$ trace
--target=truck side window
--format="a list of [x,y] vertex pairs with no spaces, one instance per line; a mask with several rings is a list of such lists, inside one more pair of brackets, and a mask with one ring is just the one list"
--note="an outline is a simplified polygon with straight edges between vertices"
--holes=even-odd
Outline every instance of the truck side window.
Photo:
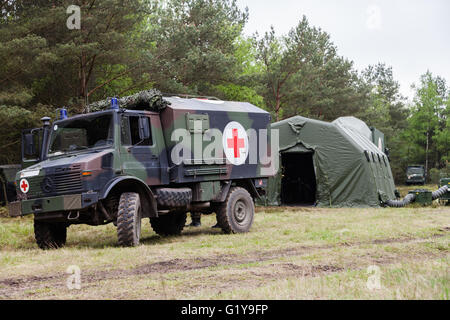
[[129,117],[125,116],[123,116],[121,120],[121,141],[122,145],[130,145],[131,143],[130,134]]
[[[139,117],[137,116],[130,116],[129,119],[129,123],[131,140],[131,144],[134,145],[139,143],[140,146],[152,145],[153,144],[151,135],[150,134],[150,138],[146,139],[145,140],[141,142],[141,140],[139,136]],[[145,121],[149,121],[149,117],[144,117]],[[150,132],[151,134],[151,129]]]

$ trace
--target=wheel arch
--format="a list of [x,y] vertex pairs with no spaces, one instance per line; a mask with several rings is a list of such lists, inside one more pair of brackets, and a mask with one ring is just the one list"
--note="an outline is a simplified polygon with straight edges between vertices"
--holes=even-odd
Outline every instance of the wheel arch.
[[237,180],[233,181],[233,185],[239,187],[241,187],[245,189],[249,192],[251,196],[254,200],[259,199],[260,199],[261,195],[258,192],[254,184],[253,183],[252,179],[243,179],[241,180]]
[[132,176],[122,176],[113,180],[105,186],[100,195],[100,199],[104,199],[111,195],[117,194],[120,198],[120,194],[124,192],[137,192],[141,199],[141,203],[143,211],[143,217],[158,217],[157,207],[157,203],[155,197],[153,193],[146,183],[140,179]]

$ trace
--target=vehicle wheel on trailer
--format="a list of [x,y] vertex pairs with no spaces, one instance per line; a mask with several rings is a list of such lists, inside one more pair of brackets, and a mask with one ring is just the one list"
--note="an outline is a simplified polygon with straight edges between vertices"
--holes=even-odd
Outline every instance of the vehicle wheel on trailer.
[[254,203],[252,198],[248,191],[240,187],[232,187],[230,190],[226,199],[219,207],[216,213],[217,215],[217,220],[219,225],[225,233],[241,233],[248,232],[253,222],[254,216]]
[[186,212],[173,212],[153,218],[150,218],[150,223],[154,231],[161,236],[180,235],[186,223],[187,216]]
[[117,227],[118,241],[119,245],[126,246],[136,246],[139,244],[141,232],[141,209],[140,198],[138,193],[130,192],[121,194],[119,203],[117,219]]
[[39,248],[44,249],[55,249],[63,247],[66,243],[67,231],[67,226],[62,223],[51,223],[39,221],[34,220],[34,230],[36,242]]

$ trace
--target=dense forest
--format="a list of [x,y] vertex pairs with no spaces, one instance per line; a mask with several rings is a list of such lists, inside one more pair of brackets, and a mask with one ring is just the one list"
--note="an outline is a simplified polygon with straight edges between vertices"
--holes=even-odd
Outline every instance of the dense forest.
[[[39,119],[44,115],[56,117],[58,109],[65,106],[71,114],[83,111],[86,104],[109,97],[130,95],[144,89],[155,88],[165,93],[190,94],[215,97],[228,100],[248,101],[271,112],[275,121],[296,115],[331,121],[341,116],[353,115],[384,132],[390,149],[393,172],[398,183],[403,181],[405,168],[409,164],[426,164],[433,180],[448,169],[450,138],[450,90],[444,78],[426,70],[414,86],[415,96],[409,103],[400,93],[399,84],[395,79],[391,67],[377,61],[363,70],[356,70],[351,61],[340,55],[329,33],[312,25],[305,16],[285,35],[276,34],[274,30],[249,37],[244,35],[243,29],[248,19],[249,11],[240,9],[233,0],[8,0],[0,2],[0,164],[20,163],[20,135],[22,129],[39,126]],[[81,29],[69,29],[66,24],[70,14],[66,9],[71,5],[81,6]]]

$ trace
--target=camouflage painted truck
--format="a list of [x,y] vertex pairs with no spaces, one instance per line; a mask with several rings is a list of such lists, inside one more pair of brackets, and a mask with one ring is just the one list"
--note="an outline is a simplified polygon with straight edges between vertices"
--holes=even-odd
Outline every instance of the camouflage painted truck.
[[270,114],[248,103],[173,97],[163,97],[150,91],[126,98],[91,105],[91,112],[69,117],[63,108],[59,120],[50,123],[50,117],[43,118],[43,128],[24,131],[22,135],[22,152],[24,169],[16,174],[18,201],[10,204],[10,216],[21,216],[34,214],[34,231],[37,244],[42,249],[62,247],[66,242],[67,228],[73,224],[101,225],[111,223],[117,227],[119,245],[132,246],[140,244],[141,218],[149,218],[153,230],[160,235],[179,235],[185,225],[187,212],[196,212],[204,214],[216,213],[218,224],[225,233],[240,233],[249,231],[254,217],[254,200],[260,196],[270,171],[267,158],[262,165],[259,146],[267,144],[270,151]]

